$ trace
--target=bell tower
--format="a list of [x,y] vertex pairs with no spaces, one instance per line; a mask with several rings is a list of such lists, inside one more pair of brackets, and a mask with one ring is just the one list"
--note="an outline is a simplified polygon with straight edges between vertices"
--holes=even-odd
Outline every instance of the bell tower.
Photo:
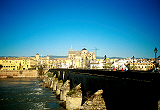
[[36,58],[37,62],[39,59],[39,55],[37,51]]
[[70,51],[73,51],[72,46],[71,47]]

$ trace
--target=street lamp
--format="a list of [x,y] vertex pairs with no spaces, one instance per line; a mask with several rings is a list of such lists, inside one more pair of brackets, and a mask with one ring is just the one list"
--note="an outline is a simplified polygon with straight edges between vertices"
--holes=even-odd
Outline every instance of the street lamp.
[[154,50],[155,54],[155,62],[156,60],[156,55],[157,51],[158,51],[156,47],[155,48]]
[[106,55],[104,56],[105,58],[104,57],[105,62],[105,70],[106,68]]
[[157,51],[158,51],[156,47],[155,48],[154,50],[155,54],[155,64],[157,70],[156,58],[156,55]]
[[134,59],[135,57],[133,55],[133,71],[134,69]]

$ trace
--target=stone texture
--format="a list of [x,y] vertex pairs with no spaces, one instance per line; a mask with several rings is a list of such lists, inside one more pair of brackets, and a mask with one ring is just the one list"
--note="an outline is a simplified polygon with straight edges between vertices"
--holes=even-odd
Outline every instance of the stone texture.
[[93,94],[95,95],[93,95],[85,102],[81,108],[81,109],[86,110],[107,110],[105,104],[104,99],[103,99],[101,94],[103,93],[103,90],[99,90],[95,93]]
[[51,82],[50,88],[52,89],[53,87],[53,79]]
[[60,90],[63,84],[64,83],[58,83],[57,86],[56,95],[60,95]]
[[69,110],[80,110],[80,109],[82,102],[82,97],[73,97],[67,96],[66,99],[66,109]]
[[56,88],[58,83],[58,79],[55,79],[53,82],[53,91],[56,91]]
[[7,78],[7,76],[10,76],[14,78],[25,77],[39,77],[39,75],[37,71],[38,70],[0,70],[0,78]]
[[81,84],[78,85],[69,92],[67,93],[66,102],[66,109],[69,110],[80,110],[80,109],[82,102],[82,97]]
[[61,88],[60,91],[60,100],[66,101],[66,96],[67,94],[70,90],[70,80],[67,80]]

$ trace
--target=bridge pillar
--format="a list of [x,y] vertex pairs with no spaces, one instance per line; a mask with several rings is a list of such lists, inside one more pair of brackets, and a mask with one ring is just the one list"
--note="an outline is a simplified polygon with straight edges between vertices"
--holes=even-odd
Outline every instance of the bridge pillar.
[[66,101],[66,96],[67,94],[70,90],[70,80],[67,80],[61,88],[60,91],[60,100]]
[[60,71],[58,71],[58,78],[60,75]]
[[50,88],[52,89],[53,87],[53,79],[51,82]]
[[64,70],[63,72],[63,79],[61,80],[64,80],[65,72]]
[[81,106],[82,102],[82,97],[81,84],[78,85],[69,92],[68,93],[66,97],[66,109],[69,110],[79,110]]
[[57,87],[56,94],[57,96],[60,95],[60,90],[63,84],[64,83],[60,82],[58,84],[57,82]]
[[56,79],[53,81],[53,91],[56,91],[56,87],[58,82],[58,78],[54,78]]

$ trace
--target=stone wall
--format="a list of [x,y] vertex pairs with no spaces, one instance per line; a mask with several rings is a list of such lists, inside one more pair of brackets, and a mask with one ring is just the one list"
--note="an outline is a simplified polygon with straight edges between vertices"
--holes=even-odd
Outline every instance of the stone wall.
[[37,70],[0,70],[0,78],[4,78],[11,77],[15,78],[20,77],[39,77]]

